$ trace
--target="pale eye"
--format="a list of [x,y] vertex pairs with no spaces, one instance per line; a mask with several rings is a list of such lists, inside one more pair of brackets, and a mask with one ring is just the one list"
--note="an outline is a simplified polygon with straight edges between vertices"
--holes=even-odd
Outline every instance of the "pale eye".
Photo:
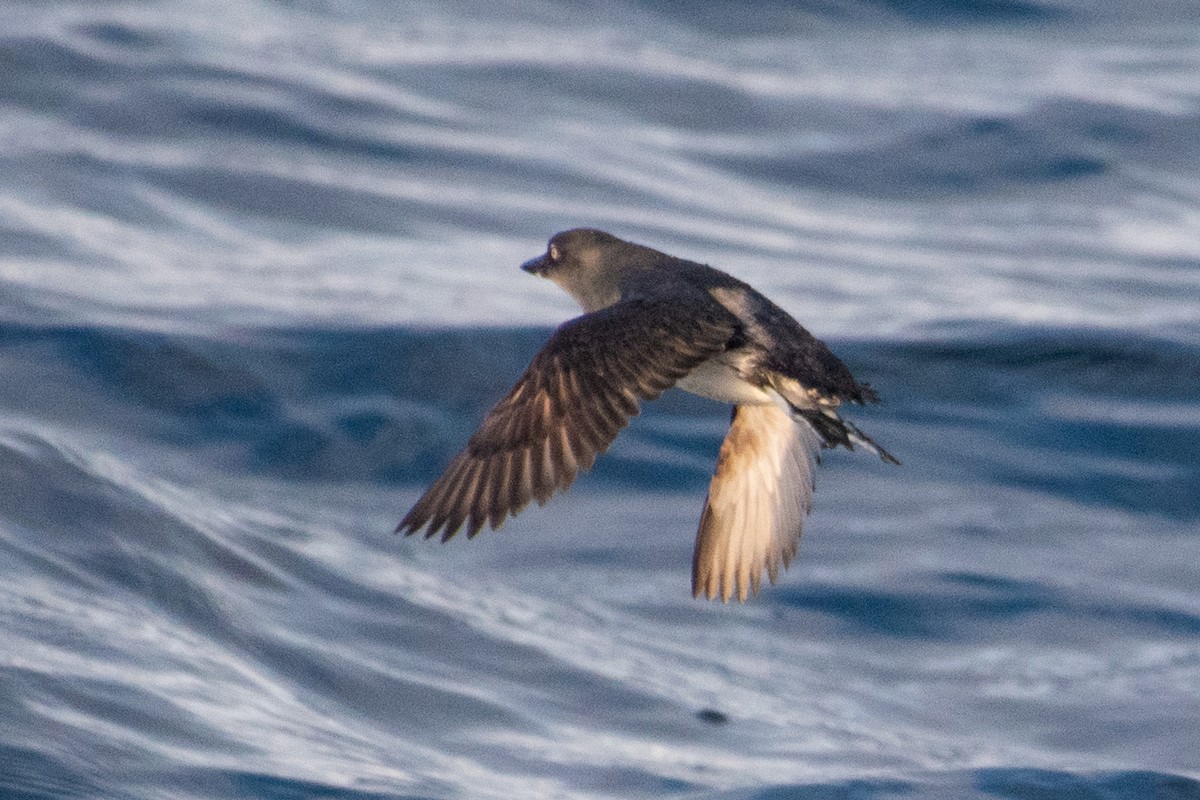
[[555,244],[550,244],[548,250],[548,255],[550,260],[556,262],[560,259],[560,252],[558,246]]

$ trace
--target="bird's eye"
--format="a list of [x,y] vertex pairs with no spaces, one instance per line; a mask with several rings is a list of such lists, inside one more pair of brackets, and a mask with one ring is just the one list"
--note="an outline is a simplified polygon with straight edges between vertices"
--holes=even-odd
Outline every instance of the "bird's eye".
[[559,261],[561,255],[558,246],[555,244],[550,244],[548,250],[548,256],[551,261],[555,262]]

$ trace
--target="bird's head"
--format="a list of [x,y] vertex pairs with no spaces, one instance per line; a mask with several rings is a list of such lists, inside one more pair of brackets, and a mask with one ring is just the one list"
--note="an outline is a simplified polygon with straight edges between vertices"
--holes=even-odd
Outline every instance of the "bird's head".
[[550,279],[566,291],[587,311],[594,311],[612,304],[620,298],[619,284],[622,260],[619,255],[620,247],[629,245],[616,237],[596,229],[579,228],[557,233],[550,239],[545,253],[522,264],[522,269],[533,274]]

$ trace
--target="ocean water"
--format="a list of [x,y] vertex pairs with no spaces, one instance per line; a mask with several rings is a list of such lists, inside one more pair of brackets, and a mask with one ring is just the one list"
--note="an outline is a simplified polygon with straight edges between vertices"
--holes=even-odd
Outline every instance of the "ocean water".
[[[1061,0],[829,0],[822,2],[266,2],[0,2],[0,580],[0,798],[680,798],[714,800],[945,798],[1200,798],[1200,11],[1194,3]],[[688,592],[691,545],[728,410],[677,391],[648,406],[573,490],[491,532],[445,544],[392,535],[396,523],[574,305],[554,287],[517,270],[558,229],[588,225],[729,270],[765,291],[822,338],[886,400],[851,417],[904,461],[898,468],[857,453],[827,453],[797,563],[747,605],[696,602]]]

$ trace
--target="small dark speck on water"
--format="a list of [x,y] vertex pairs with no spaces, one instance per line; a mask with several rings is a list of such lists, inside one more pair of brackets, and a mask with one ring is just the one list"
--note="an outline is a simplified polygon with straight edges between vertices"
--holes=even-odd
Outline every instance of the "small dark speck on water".
[[710,724],[717,725],[723,725],[729,723],[729,718],[725,713],[715,709],[705,708],[696,713],[697,718]]

